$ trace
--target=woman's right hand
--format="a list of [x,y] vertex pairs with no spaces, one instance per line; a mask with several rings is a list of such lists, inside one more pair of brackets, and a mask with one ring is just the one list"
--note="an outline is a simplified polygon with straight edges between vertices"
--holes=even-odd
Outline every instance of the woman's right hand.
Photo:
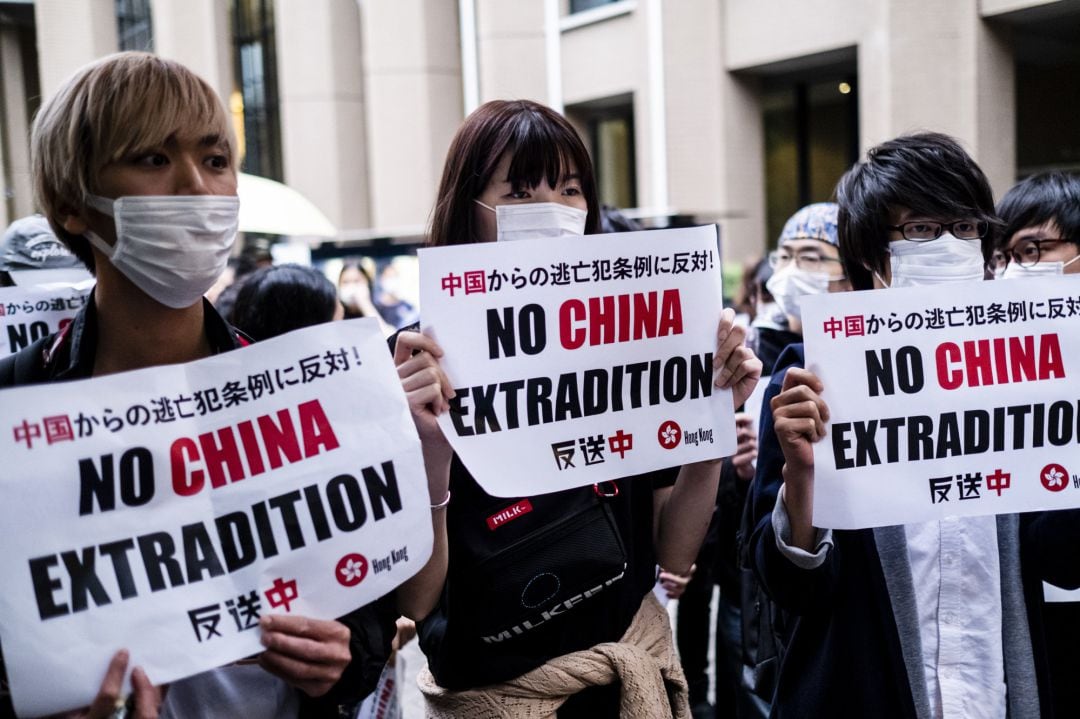
[[437,422],[438,415],[449,409],[449,402],[456,394],[438,360],[444,353],[433,339],[415,331],[402,331],[398,335],[394,351],[394,361],[422,443],[425,460],[429,471],[429,483],[437,481],[441,487],[429,486],[433,504],[441,502],[448,490],[448,471],[452,450]]

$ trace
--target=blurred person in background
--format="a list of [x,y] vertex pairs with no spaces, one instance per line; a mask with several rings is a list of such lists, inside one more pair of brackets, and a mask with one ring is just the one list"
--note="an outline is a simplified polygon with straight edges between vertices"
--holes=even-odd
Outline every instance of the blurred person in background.
[[82,263],[57,237],[44,216],[37,214],[16,220],[9,225],[0,241],[0,286],[29,286],[55,282],[71,283],[89,279],[91,276]]
[[267,339],[297,329],[344,318],[345,312],[333,285],[321,272],[310,267],[293,264],[286,264],[259,269],[243,280],[229,319],[234,326],[256,341]]

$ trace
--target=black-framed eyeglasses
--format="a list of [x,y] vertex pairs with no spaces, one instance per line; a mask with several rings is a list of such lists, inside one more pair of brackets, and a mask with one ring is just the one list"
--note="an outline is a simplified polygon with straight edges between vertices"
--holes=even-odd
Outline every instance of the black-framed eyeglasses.
[[1038,263],[1041,259],[1042,254],[1045,250],[1062,243],[1071,242],[1065,238],[1050,238],[1038,239],[1032,238],[1021,241],[1014,247],[1002,253],[1005,258],[1006,264],[1010,261],[1014,261],[1022,267],[1030,267]]
[[899,231],[905,239],[917,242],[931,241],[940,238],[946,230],[956,238],[973,240],[985,237],[989,229],[989,223],[984,221],[960,220],[948,223],[925,221],[915,221],[886,227],[891,230]]
[[839,263],[840,260],[825,256],[820,253],[811,251],[792,253],[784,249],[778,249],[769,253],[768,258],[770,266],[774,269],[779,269],[788,265],[794,260],[797,268],[810,272],[824,272],[826,263],[832,262]]

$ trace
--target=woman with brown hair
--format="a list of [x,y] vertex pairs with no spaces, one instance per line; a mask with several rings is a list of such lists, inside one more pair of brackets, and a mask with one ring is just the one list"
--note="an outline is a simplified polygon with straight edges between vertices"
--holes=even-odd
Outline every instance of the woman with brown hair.
[[[437,372],[441,381],[425,385],[431,401],[424,409],[411,397],[430,475],[446,477],[445,493],[431,485],[436,547],[430,564],[417,579],[406,614],[419,621],[420,640],[430,665],[420,678],[430,716],[686,716],[686,686],[673,651],[668,617],[652,595],[657,564],[680,575],[688,573],[711,516],[719,473],[719,459],[592,486],[525,498],[496,498],[485,493],[452,451],[434,419],[454,395],[437,363],[442,351],[429,337],[406,330],[396,336],[395,361],[407,392],[413,382]],[[524,101],[486,103],[467,118],[451,144],[434,211],[429,241],[436,246],[528,237],[599,233],[600,211],[592,169],[584,144],[564,117],[540,104]],[[736,407],[753,391],[762,365],[743,344],[744,330],[734,327],[729,309],[719,319],[715,368],[717,387],[733,389]],[[530,508],[496,532],[485,521],[511,507]]]

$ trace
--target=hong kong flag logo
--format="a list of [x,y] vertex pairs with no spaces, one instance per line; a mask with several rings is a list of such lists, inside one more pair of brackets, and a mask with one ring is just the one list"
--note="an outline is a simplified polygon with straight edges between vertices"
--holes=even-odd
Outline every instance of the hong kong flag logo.
[[368,560],[361,554],[354,553],[343,556],[335,568],[335,576],[337,580],[342,586],[349,587],[355,586],[361,582],[366,576],[368,572]]
[[1068,485],[1068,472],[1064,467],[1058,464],[1052,463],[1047,465],[1042,469],[1040,478],[1043,485],[1047,490],[1055,492],[1064,490]]
[[680,444],[682,435],[680,426],[672,420],[668,420],[660,425],[657,435],[659,444],[666,449],[674,449]]

